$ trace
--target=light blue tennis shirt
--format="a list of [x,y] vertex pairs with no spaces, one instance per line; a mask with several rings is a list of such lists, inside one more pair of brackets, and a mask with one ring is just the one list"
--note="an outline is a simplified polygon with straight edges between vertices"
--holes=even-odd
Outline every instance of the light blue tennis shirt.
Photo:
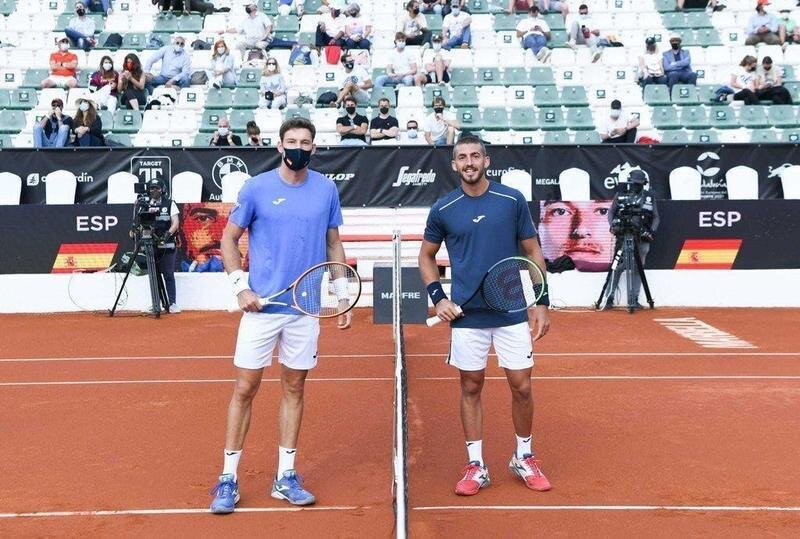
[[[249,285],[260,297],[267,297],[288,286],[307,269],[327,260],[326,237],[328,229],[339,227],[343,223],[338,192],[333,182],[320,173],[309,169],[306,180],[300,185],[290,185],[281,178],[277,168],[248,179],[240,190],[237,202],[228,219],[239,227],[248,229],[249,239]],[[294,308],[272,305],[267,305],[262,312],[298,314]],[[292,305],[291,292],[274,299]]]

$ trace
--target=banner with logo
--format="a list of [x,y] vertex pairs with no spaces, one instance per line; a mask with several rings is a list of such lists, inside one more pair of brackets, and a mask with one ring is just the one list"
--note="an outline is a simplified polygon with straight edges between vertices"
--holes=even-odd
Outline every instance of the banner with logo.
[[[671,184],[699,190],[702,199],[728,199],[728,181],[735,177],[737,190],[746,194],[735,198],[783,199],[783,183],[800,184],[800,150],[796,145],[752,145],[644,146],[488,146],[491,163],[486,173],[490,179],[501,181],[521,190],[529,200],[552,200],[584,198],[582,190],[587,189],[592,200],[612,199],[616,186],[634,169],[643,169],[649,177],[652,190],[659,199],[672,199]],[[228,173],[239,170],[252,176],[278,166],[280,157],[273,148],[237,148],[64,149],[60,150],[0,150],[0,171],[12,172],[23,178],[22,203],[44,203],[46,175],[55,170],[65,169],[75,174],[78,181],[76,201],[80,203],[105,203],[107,198],[107,177],[116,172],[127,171],[144,180],[156,178],[169,182],[179,172],[194,171],[204,178],[202,202],[221,201],[221,178]],[[427,206],[458,185],[458,179],[451,167],[451,148],[407,147],[319,148],[310,165],[337,183],[343,206]],[[579,196],[572,195],[576,185]]]

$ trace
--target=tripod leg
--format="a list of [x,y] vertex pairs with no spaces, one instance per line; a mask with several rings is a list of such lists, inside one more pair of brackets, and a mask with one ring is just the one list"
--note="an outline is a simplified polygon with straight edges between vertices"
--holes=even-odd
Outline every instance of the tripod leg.
[[160,318],[161,309],[161,305],[158,288],[158,271],[155,262],[154,247],[152,243],[148,241],[145,244],[148,272],[149,287],[151,298],[152,308],[156,318]]
[[607,273],[605,281],[597,301],[594,306],[596,310],[600,309],[604,299],[606,291],[612,281],[614,272],[620,262],[622,254],[622,248],[616,250],[612,260],[611,264]]
[[125,288],[126,283],[129,277],[136,259],[136,254],[137,256],[140,247],[139,242],[135,240],[134,247],[131,258],[128,263],[122,283],[113,305],[109,312],[109,316],[112,317],[115,315],[121,296]]
[[654,301],[652,298],[645,274],[638,246],[637,243],[635,253],[635,258],[637,269],[643,288],[645,292],[646,299],[651,309],[654,309]]
[[633,285],[633,279],[634,251],[635,247],[631,238],[626,238],[625,243],[625,251],[624,255],[625,261],[625,269],[627,292],[627,309],[629,313],[633,313],[634,309],[634,305],[638,302],[638,298],[634,298]]

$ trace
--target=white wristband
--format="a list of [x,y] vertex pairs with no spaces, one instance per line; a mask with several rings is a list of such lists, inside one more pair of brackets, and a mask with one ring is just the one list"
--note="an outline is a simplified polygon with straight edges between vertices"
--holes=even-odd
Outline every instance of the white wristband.
[[232,272],[227,275],[231,283],[234,295],[237,296],[241,291],[250,289],[247,277],[243,270],[239,269]]
[[349,289],[348,285],[349,281],[347,277],[341,277],[333,280],[333,285],[336,296],[338,301],[346,300],[350,299]]

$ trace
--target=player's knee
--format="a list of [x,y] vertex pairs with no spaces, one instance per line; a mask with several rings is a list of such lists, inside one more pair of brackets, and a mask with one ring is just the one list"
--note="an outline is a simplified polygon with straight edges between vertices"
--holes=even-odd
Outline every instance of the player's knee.
[[237,400],[244,401],[249,401],[253,399],[257,393],[260,383],[248,380],[237,380],[234,392],[234,396]]
[[283,387],[284,395],[289,398],[297,399],[301,399],[303,395],[304,391],[304,380],[300,379],[296,380],[284,380]]
[[471,378],[465,378],[461,380],[461,388],[462,396],[470,398],[475,398],[480,396],[483,386],[483,380],[479,380]]
[[512,395],[514,399],[526,401],[531,399],[532,394],[532,390],[531,386],[530,381],[522,381],[522,382],[511,385],[511,389]]

